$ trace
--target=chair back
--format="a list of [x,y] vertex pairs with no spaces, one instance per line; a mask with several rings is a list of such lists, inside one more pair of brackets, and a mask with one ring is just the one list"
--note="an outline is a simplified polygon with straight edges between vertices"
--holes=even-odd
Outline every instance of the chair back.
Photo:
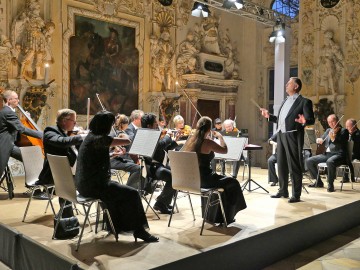
[[23,163],[25,171],[25,183],[30,186],[35,184],[43,167],[44,159],[44,157],[41,149],[40,146],[29,146],[25,147],[20,147],[21,155],[22,155]]
[[59,156],[55,155],[47,154],[47,158],[49,162],[50,167],[54,181],[56,193],[58,196],[74,203],[77,203],[76,189],[73,175],[72,174],[71,167],[68,160],[68,156]]
[[170,162],[171,171],[172,177],[172,187],[177,190],[188,191],[194,193],[201,193],[200,180],[200,174],[197,154],[194,152],[169,151],[168,154]]

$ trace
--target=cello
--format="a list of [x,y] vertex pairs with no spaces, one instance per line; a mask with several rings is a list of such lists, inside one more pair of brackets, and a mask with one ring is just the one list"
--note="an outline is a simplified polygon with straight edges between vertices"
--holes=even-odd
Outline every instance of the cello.
[[[21,134],[21,135],[20,139],[15,144],[19,147],[29,146],[33,146],[37,145],[40,146],[44,155],[44,148],[42,139],[31,137],[24,134]],[[42,131],[33,120],[25,111],[20,105],[17,106],[22,115],[22,117],[20,117],[20,120],[24,126],[28,128],[33,130]]]

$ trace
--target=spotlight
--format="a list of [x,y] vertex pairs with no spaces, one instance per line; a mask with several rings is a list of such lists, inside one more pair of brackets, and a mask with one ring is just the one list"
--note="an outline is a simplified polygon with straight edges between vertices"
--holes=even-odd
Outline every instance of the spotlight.
[[243,8],[243,4],[244,6],[243,0],[224,0],[222,8],[223,7],[229,9],[232,7],[237,7],[235,8],[239,9]]
[[285,25],[280,18],[278,18],[274,27],[273,26],[273,30],[269,37],[269,41],[272,43],[276,41],[280,43],[286,42],[285,41]]
[[210,11],[208,5],[203,4],[198,2],[195,2],[191,12],[191,15],[197,17],[208,17],[210,13]]
[[170,6],[172,4],[172,0],[158,0],[160,3],[161,4],[164,6]]

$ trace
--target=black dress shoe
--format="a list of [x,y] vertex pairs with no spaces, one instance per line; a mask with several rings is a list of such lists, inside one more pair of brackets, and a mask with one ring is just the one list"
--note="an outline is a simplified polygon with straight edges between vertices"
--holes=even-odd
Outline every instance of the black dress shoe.
[[171,211],[173,210],[171,210],[164,204],[158,201],[154,204],[154,207],[153,208],[158,211],[162,214],[171,214]]
[[276,194],[269,196],[272,198],[281,198],[282,197],[287,198],[290,196],[288,194],[276,193]]
[[137,238],[141,239],[145,242],[149,243],[154,242],[158,242],[159,240],[159,238],[152,235],[151,234],[144,230],[138,230],[140,231],[135,231],[133,235],[135,239],[135,242],[137,242]]
[[351,181],[347,178],[346,178],[342,180],[341,179],[340,183],[348,183]]
[[324,187],[324,183],[322,181],[318,181],[317,185],[316,182],[312,184],[309,184],[308,187]]
[[289,203],[293,203],[300,202],[300,198],[295,197],[291,197],[288,201]]
[[276,186],[277,184],[277,182],[273,182],[269,185],[272,186]]
[[327,188],[327,192],[335,192],[334,186],[330,186]]

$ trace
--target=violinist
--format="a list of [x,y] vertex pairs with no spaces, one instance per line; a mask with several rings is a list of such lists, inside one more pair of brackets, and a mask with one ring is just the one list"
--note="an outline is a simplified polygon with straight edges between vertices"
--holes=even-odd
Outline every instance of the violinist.
[[[136,164],[127,152],[125,148],[120,148],[116,147],[112,152],[112,157],[110,160],[110,165],[111,169],[120,170],[130,173],[129,177],[127,181],[126,185],[130,186],[136,189],[138,188],[140,179],[140,165]],[[125,131],[128,127],[129,123],[129,119],[125,114],[120,114],[116,116],[115,123],[115,130],[116,134],[112,131],[109,136],[116,137],[123,137],[123,135],[127,136]]]
[[[360,130],[358,129],[356,120],[352,118],[351,118],[346,121],[346,122],[345,126],[349,133],[349,141],[353,141],[354,142],[352,156],[351,161],[348,162],[349,168],[350,166],[351,177],[352,182],[355,182],[355,178],[354,169],[352,162],[354,160],[360,160]],[[349,178],[348,174],[345,174],[342,181],[344,183],[349,182]]]
[[[42,185],[54,183],[49,163],[46,157],[46,154],[58,155],[63,156],[67,156],[72,169],[73,174],[75,174],[77,156],[78,152],[77,148],[83,141],[86,136],[86,132],[79,133],[76,135],[69,136],[68,134],[75,128],[77,117],[76,111],[66,108],[58,110],[56,120],[56,125],[46,127],[44,130],[44,135],[43,140],[44,146],[45,158],[42,171],[41,171],[36,184]],[[69,217],[73,215],[71,207],[66,207],[63,213],[63,217]],[[43,192],[35,195],[34,197],[38,199],[47,199],[47,194]],[[59,197],[59,203],[63,205],[64,200]]]
[[[223,123],[224,131],[222,132],[223,136],[234,136],[238,137],[240,133],[238,129],[235,127],[235,123],[234,121],[230,119],[226,119]],[[241,159],[237,161],[233,161],[232,171],[232,175],[231,176],[236,179],[240,166],[240,160],[243,160],[244,160],[244,157],[242,155]]]
[[[327,177],[328,185],[327,192],[333,192],[335,191],[333,182],[336,177],[336,167],[346,163],[347,143],[349,138],[349,134],[348,130],[344,128],[340,125],[338,117],[334,113],[328,116],[327,120],[329,127],[322,136],[323,137],[317,139],[317,144],[324,144],[326,150],[324,154],[317,155],[309,158],[306,160],[306,164],[309,170],[310,174],[313,179],[316,179],[318,172],[317,168],[319,163],[326,162],[327,166]],[[323,187],[324,183],[321,181],[320,176],[314,184],[310,184],[309,187]]]
[[[136,133],[136,130],[141,127],[141,119],[144,114],[145,113],[141,110],[134,110],[131,112],[130,119],[131,122],[125,130],[125,132],[129,137],[129,138],[132,142],[134,138]],[[131,144],[125,147],[127,151],[129,151],[131,146]]]
[[222,122],[220,118],[216,118],[214,121],[214,128],[211,129],[214,131],[221,132],[222,130]]
[[165,116],[160,115],[159,118],[158,122],[159,130],[161,131],[165,129],[166,129],[167,123],[164,117]]
[[189,136],[190,135],[192,130],[190,126],[184,124],[184,120],[182,116],[180,115],[178,115],[174,117],[173,122],[175,126],[175,129],[178,133],[176,137],[180,140],[186,140]]
[[[162,180],[166,182],[164,187],[161,193],[157,198],[153,208],[158,211],[162,214],[171,214],[171,208],[170,204],[175,193],[175,191],[172,187],[172,179],[171,172],[169,167],[164,165],[163,162],[165,156],[165,152],[171,145],[173,142],[168,132],[164,137],[160,139],[156,148],[153,157],[153,161],[146,157],[145,161],[146,165],[150,167],[150,174],[156,179]],[[158,129],[158,123],[155,115],[151,113],[146,113],[142,118],[142,128]]]
[[5,105],[0,111],[0,143],[1,147],[0,156],[0,177],[2,175],[8,162],[10,156],[20,161],[22,161],[21,153],[19,148],[15,144],[21,133],[33,137],[41,139],[43,135],[43,133],[39,131],[33,130],[26,127],[22,124],[15,112],[15,108],[19,105],[19,99],[17,93],[11,90],[5,90],[2,95]]

